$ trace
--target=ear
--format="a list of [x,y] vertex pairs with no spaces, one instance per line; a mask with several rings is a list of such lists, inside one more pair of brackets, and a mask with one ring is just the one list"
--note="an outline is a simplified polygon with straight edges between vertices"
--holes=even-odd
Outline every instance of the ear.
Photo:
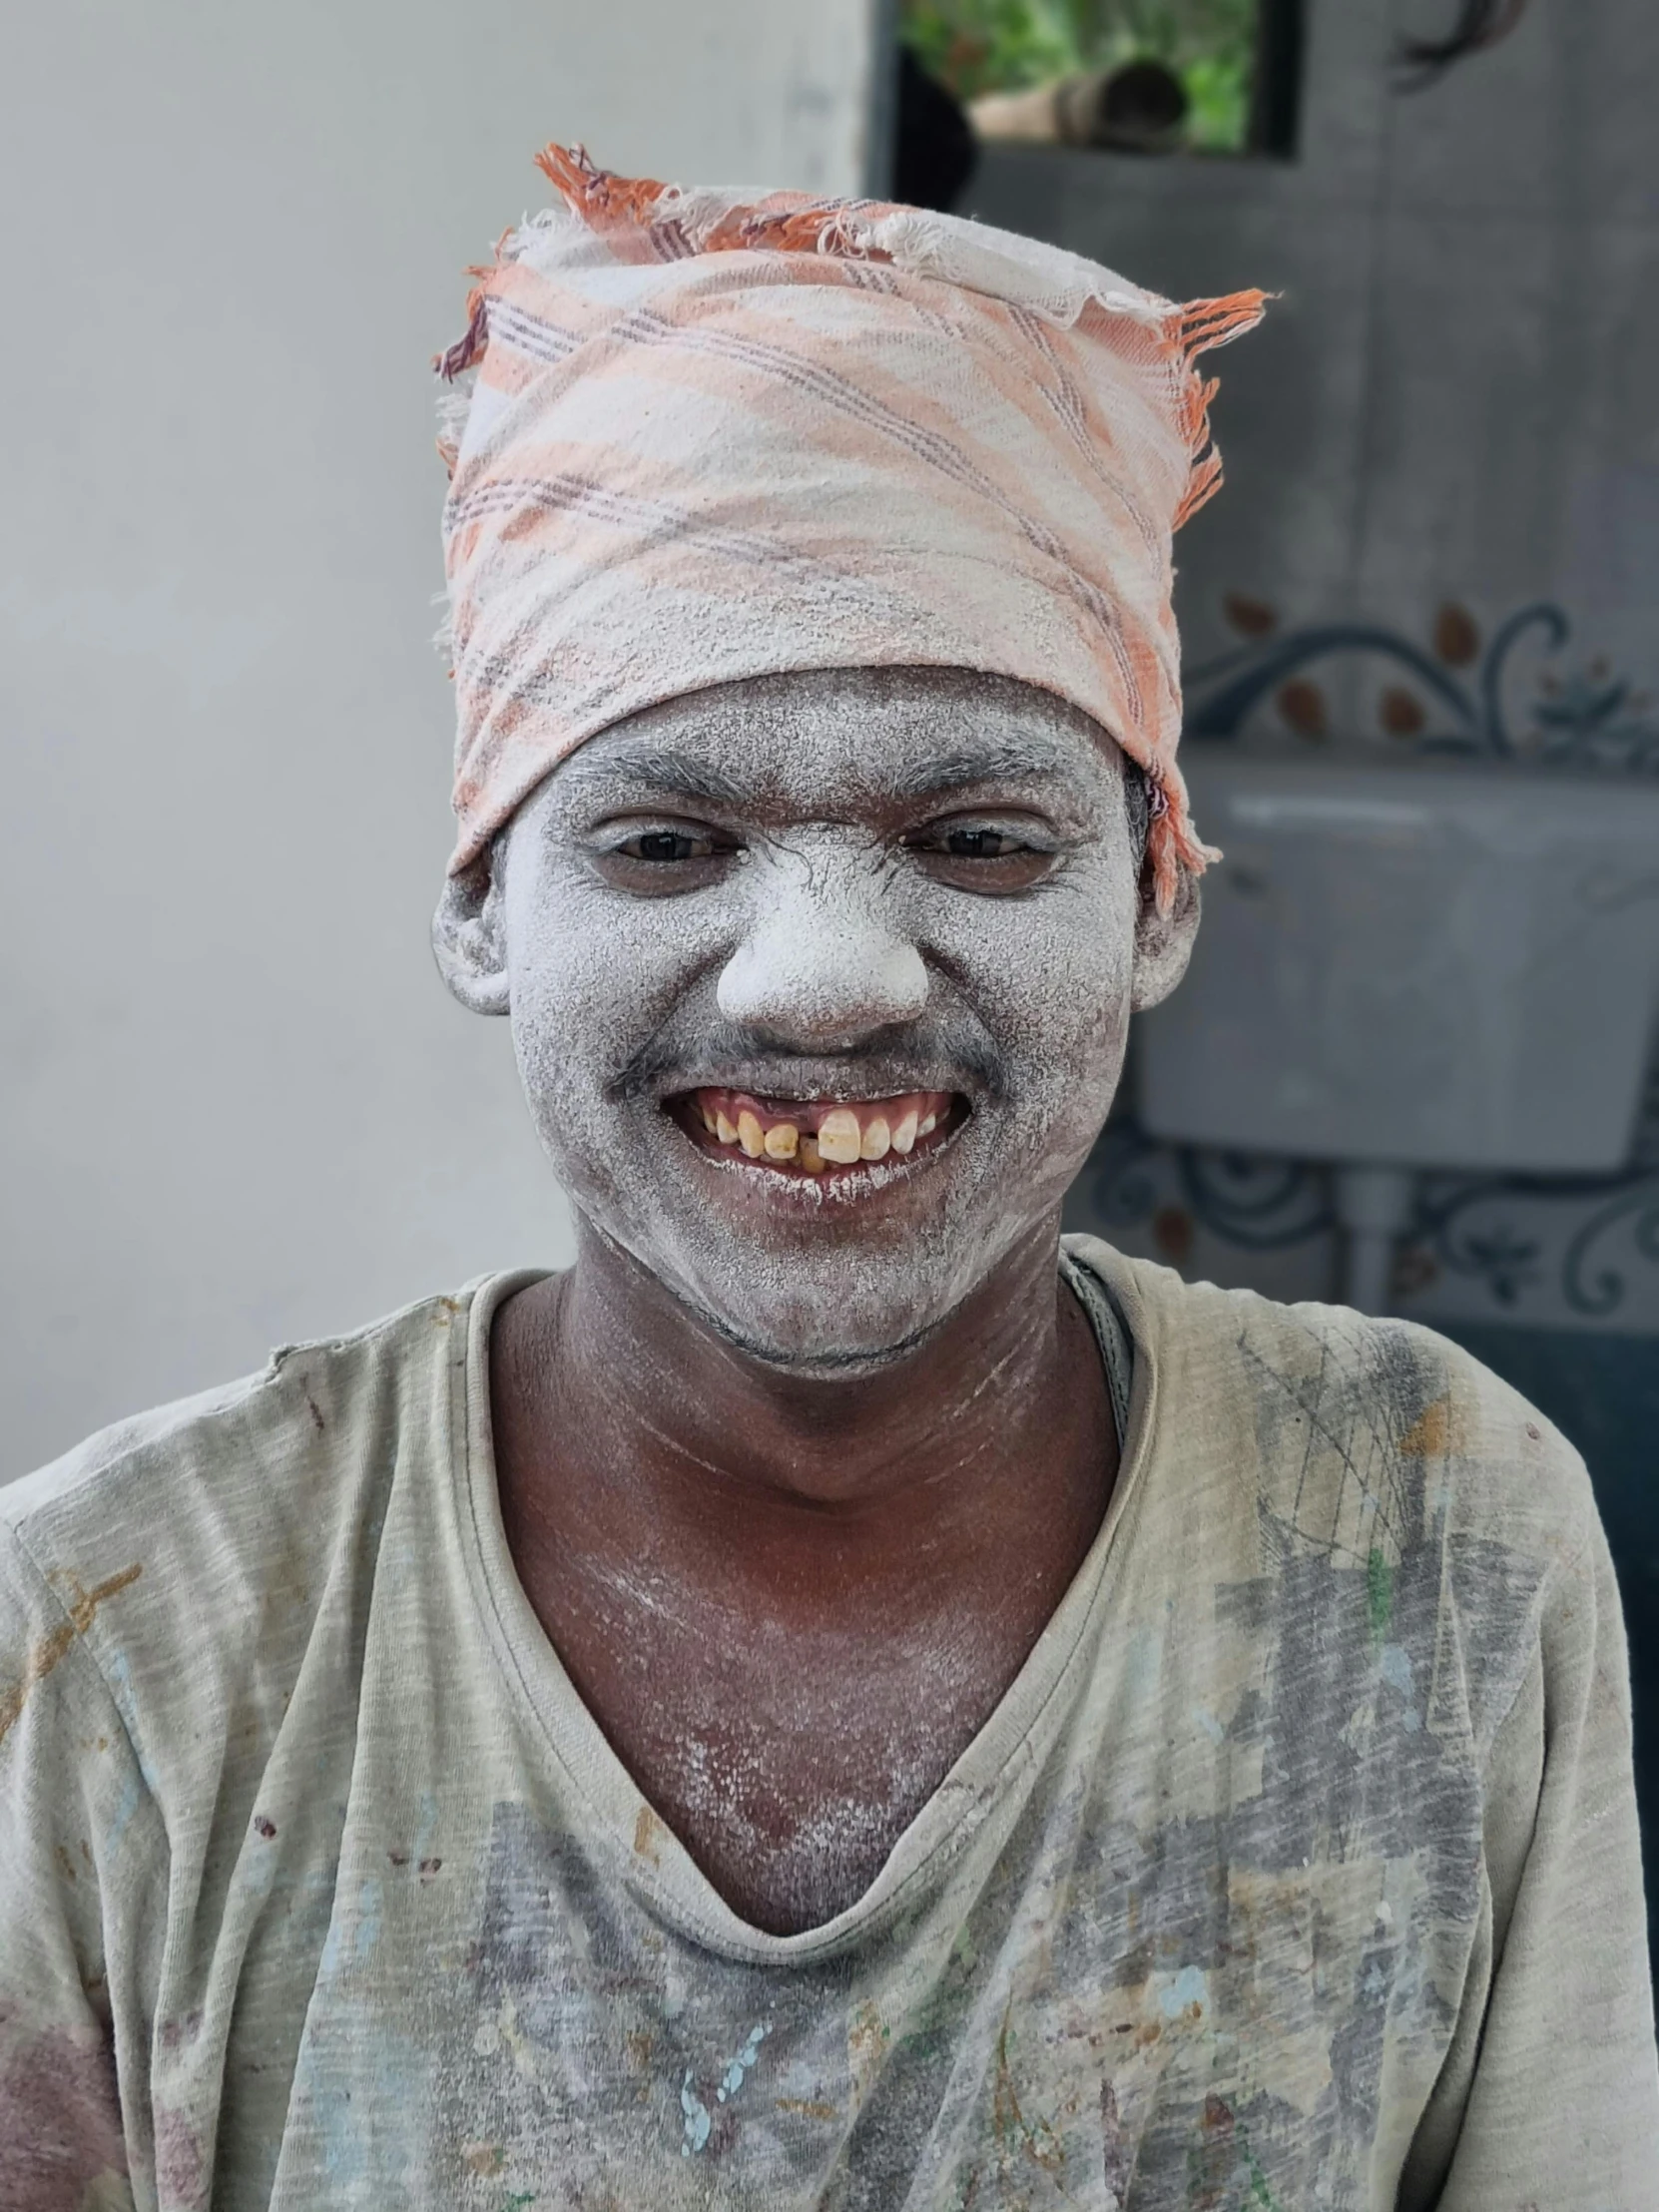
[[1131,999],[1132,1011],[1140,1012],[1157,1005],[1173,991],[1184,974],[1190,958],[1200,918],[1201,902],[1197,878],[1184,867],[1179,870],[1177,892],[1168,913],[1159,914],[1153,895],[1150,869],[1143,869],[1140,886],[1140,903],[1135,935],[1135,952]]
[[502,876],[503,841],[498,842],[458,874],[447,879],[432,921],[431,942],[440,973],[453,996],[470,1011],[504,1016],[510,1009]]

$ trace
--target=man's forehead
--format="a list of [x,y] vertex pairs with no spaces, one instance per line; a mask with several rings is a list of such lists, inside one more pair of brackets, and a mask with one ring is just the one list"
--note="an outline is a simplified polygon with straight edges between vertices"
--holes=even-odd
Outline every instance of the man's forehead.
[[800,678],[766,678],[687,695],[633,716],[583,745],[555,776],[572,798],[633,791],[734,808],[757,802],[870,799],[903,802],[984,786],[1063,784],[1095,789],[1118,775],[1118,750],[1088,717],[1065,701],[1006,679],[977,677],[968,672],[905,670],[804,672]]

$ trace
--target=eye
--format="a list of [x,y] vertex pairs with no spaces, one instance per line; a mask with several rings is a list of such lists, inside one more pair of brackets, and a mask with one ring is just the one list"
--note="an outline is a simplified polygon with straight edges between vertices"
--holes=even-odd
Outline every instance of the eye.
[[1027,848],[1006,831],[987,828],[960,828],[946,831],[942,848],[954,856],[978,860],[1002,858],[1015,851]]
[[743,850],[739,839],[706,824],[660,820],[612,824],[597,837],[593,860],[602,876],[616,887],[638,895],[669,895],[696,889],[718,879],[735,854]]
[[925,871],[935,878],[956,887],[986,895],[1025,890],[1049,874],[1058,856],[1053,839],[1035,823],[1006,818],[958,817],[935,822],[912,833],[904,842]]
[[648,830],[625,839],[612,849],[623,857],[646,862],[669,863],[709,856],[714,849],[712,839],[681,830]]

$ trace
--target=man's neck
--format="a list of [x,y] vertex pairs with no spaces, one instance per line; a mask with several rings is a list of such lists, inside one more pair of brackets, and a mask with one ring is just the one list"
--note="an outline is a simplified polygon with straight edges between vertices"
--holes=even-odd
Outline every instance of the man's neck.
[[[509,1546],[529,1599],[583,1698],[638,1783],[732,1905],[761,1927],[813,1926],[862,1893],[900,1832],[1003,1695],[1063,1595],[1103,1518],[1117,1459],[1103,1372],[1090,1324],[1058,1277],[1054,1224],[1024,1241],[937,1332],[886,1369],[831,1378],[779,1371],[726,1343],[620,1251],[587,1238],[571,1275],[546,1280],[504,1303],[491,1334],[491,1395],[498,1479]],[[810,1841],[830,1829],[850,1840],[831,1861]]]
[[841,1524],[879,1543],[925,1523],[930,1549],[1006,1511],[1008,1486],[1027,1488],[1033,1452],[1048,1460],[1064,1442],[1068,1403],[1098,1432],[1107,1410],[1093,1334],[1057,1276],[1057,1225],[1045,1223],[1022,1240],[944,1324],[894,1362],[868,1371],[824,1373],[777,1367],[729,1343],[620,1248],[584,1229],[576,1269],[513,1301],[498,1321],[493,1376],[507,1402],[497,1408],[538,1463],[556,1436],[559,1460],[600,1512],[607,1500],[625,1509],[635,1542],[644,1522],[666,1532],[676,1526],[742,1553],[763,1526],[822,1546],[828,1524]]

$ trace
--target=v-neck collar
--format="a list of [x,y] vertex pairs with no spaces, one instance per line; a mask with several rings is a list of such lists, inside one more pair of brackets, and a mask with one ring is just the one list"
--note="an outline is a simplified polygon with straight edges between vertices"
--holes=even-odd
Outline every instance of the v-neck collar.
[[[464,1343],[452,1389],[451,1504],[479,1620],[501,1668],[509,1695],[591,1817],[592,1835],[648,1910],[718,1954],[760,1965],[818,1960],[858,1945],[918,1902],[1016,1780],[1034,1775],[1063,1723],[1092,1657],[1092,1628],[1117,1574],[1120,1529],[1149,1459],[1158,1382],[1150,1343],[1130,1284],[1103,1286],[1099,1271],[1062,1247],[1061,1267],[1096,1331],[1116,1406],[1122,1345],[1105,1338],[1098,1300],[1108,1300],[1134,1353],[1118,1475],[1101,1527],[1045,1628],[997,1705],[896,1842],[872,1884],[852,1905],[820,1926],[784,1936],[760,1930],[731,1909],[630,1776],[570,1679],[521,1586],[507,1543],[500,1511],[490,1419],[488,1349],[493,1316],[507,1297],[543,1277],[544,1270],[497,1275],[472,1286]],[[638,1849],[644,1815],[654,1843],[649,1854]]]

